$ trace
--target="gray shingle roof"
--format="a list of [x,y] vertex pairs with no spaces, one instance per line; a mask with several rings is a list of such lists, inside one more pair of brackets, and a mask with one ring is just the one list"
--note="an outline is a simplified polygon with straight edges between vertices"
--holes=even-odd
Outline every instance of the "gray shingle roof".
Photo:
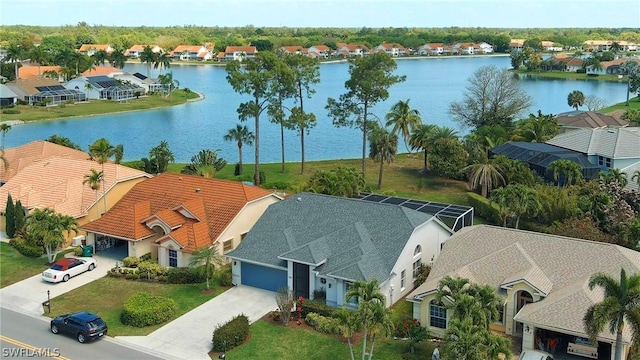
[[10,89],[5,85],[4,84],[0,84],[0,98],[17,98],[17,95]]
[[432,219],[437,220],[430,215],[396,205],[373,203],[352,199],[309,193],[302,193],[269,206],[265,212],[237,248],[227,255],[232,258],[251,262],[286,267],[285,259],[319,266],[314,269],[324,275],[347,279],[368,281],[375,278],[382,282],[387,279],[403,248],[417,226]]
[[[602,300],[602,292],[597,289],[590,291],[587,287],[590,276],[599,272],[608,274],[615,279],[619,278],[621,267],[629,273],[640,273],[640,253],[617,245],[485,225],[479,225],[462,229],[449,238],[433,267],[427,281],[406,297],[418,300],[435,291],[440,280],[447,275],[468,278],[475,283],[493,286],[497,289],[520,279],[548,294],[543,300],[526,306],[518,313],[517,321],[541,324],[579,333],[584,333],[581,320],[589,306]],[[614,334],[603,334],[602,336],[609,339]]]
[[546,143],[549,144],[576,151],[589,155],[598,155],[614,159],[629,158],[640,158],[640,128],[634,127],[629,127],[625,128],[609,128],[579,129],[558,135]]

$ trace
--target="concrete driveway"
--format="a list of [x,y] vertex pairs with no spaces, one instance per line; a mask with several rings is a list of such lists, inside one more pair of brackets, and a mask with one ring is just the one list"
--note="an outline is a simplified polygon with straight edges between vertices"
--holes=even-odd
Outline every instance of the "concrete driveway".
[[211,342],[213,331],[216,325],[225,323],[235,316],[244,313],[252,323],[258,320],[269,312],[277,309],[274,292],[238,285],[219,295],[177,319],[160,328],[147,336],[122,336],[116,337],[117,340],[165,354],[177,359],[198,359],[209,360],[208,354],[212,346]]
[[[39,317],[43,314],[42,302],[47,301],[47,290],[50,290],[50,298],[53,298],[105,276],[109,270],[115,266],[116,260],[102,257],[98,255],[93,255],[97,262],[97,267],[92,271],[88,271],[72,278],[68,282],[54,283],[50,283],[43,281],[40,273],[31,277],[0,289],[0,306],[27,314]],[[55,308],[55,302],[52,302],[52,308]]]

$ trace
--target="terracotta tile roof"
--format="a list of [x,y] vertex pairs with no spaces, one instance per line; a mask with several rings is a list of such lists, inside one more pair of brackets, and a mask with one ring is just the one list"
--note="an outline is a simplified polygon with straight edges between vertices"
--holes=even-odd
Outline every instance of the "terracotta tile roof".
[[35,77],[37,78],[23,79],[18,79],[14,81],[7,83],[7,85],[13,84],[14,85],[28,95],[34,95],[40,92],[36,87],[45,86],[50,86],[61,85],[61,83],[55,79],[47,78]]
[[171,238],[181,245],[184,251],[191,252],[202,247],[212,245],[224,230],[248,202],[273,195],[271,191],[237,182],[232,181],[169,173],[165,173],[136,184],[124,197],[99,219],[83,226],[83,230],[105,234],[124,239],[142,239],[155,235],[154,231],[145,225],[154,216],[172,227],[177,227],[155,242],[163,242]]
[[190,52],[194,52],[198,53],[203,47],[204,46],[194,45],[180,45],[176,47],[172,52],[172,53]]
[[7,169],[0,165],[0,181],[6,182],[13,177],[25,167],[37,162],[43,161],[52,157],[61,157],[82,160],[89,159],[89,155],[82,151],[73,149],[45,141],[35,141],[13,148],[5,148],[4,155],[8,163]]
[[[3,209],[6,205],[7,194],[11,193],[14,201],[20,200],[25,208],[50,208],[59,213],[77,218],[85,215],[88,208],[101,198],[102,189],[97,193],[86,184],[82,183],[86,174],[90,173],[91,169],[101,170],[101,165],[93,161],[59,157],[50,157],[45,160],[36,162],[23,168],[16,175],[0,188],[0,205]],[[108,192],[110,188],[120,182],[137,178],[151,176],[141,171],[111,163],[104,163],[105,183],[104,188]]]
[[255,46],[227,46],[224,53],[231,54],[235,52],[244,52],[248,54],[252,54],[256,52],[257,52],[257,50]]
[[544,47],[552,47],[554,46],[554,42],[552,41],[541,41],[541,46]]
[[133,45],[132,47],[127,50],[128,51],[142,51],[148,46],[152,49],[156,47],[158,45]]
[[218,52],[217,57],[220,59],[225,57],[225,52]]
[[601,66],[603,69],[607,69],[608,67],[615,66],[619,66],[627,62],[628,61],[634,62],[639,65],[640,65],[640,60],[633,58],[620,58],[613,60],[609,61],[605,61],[601,62]]
[[316,50],[321,51],[330,51],[330,48],[328,46],[324,45],[313,45],[315,46],[311,46],[314,47]]
[[86,52],[90,50],[95,50],[97,51],[102,50],[107,51],[110,46],[111,45],[105,44],[82,44],[78,51],[81,52]]
[[112,73],[116,73],[123,74],[124,72],[123,70],[115,67],[109,66],[97,66],[93,69],[89,69],[82,73],[83,77],[84,76],[107,75]]
[[27,65],[18,68],[18,79],[28,79],[37,78],[43,74],[47,71],[55,71],[57,74],[61,68],[60,66],[40,66],[38,70],[38,65]]
[[580,67],[584,62],[582,59],[565,55],[560,55],[562,56],[556,56],[553,62],[557,64],[557,63],[564,62],[567,66]]
[[301,46],[281,46],[280,50],[281,49],[289,53],[298,53],[296,52],[306,53],[307,51],[307,49]]
[[611,127],[621,127],[628,126],[629,122],[610,115],[608,115],[592,111],[570,111],[572,112],[562,113],[557,115],[557,121],[558,125],[568,127],[581,127],[588,128]]

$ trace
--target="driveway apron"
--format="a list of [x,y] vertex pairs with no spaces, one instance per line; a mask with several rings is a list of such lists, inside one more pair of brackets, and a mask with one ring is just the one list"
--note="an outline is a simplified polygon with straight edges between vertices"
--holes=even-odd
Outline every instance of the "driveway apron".
[[269,312],[277,309],[274,292],[264,290],[246,286],[238,285],[219,295],[184,315],[162,327],[147,336],[119,336],[115,339],[166,354],[177,359],[198,359],[209,360],[208,354],[213,346],[211,341],[213,332],[216,325],[225,323],[237,315],[244,314],[249,318],[250,323],[254,323]]

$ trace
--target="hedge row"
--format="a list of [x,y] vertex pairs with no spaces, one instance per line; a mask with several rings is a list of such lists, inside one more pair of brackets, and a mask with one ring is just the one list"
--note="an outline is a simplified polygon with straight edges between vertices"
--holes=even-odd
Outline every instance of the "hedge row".
[[9,245],[15,248],[18,252],[27,257],[31,257],[36,258],[40,257],[44,255],[44,248],[37,246],[31,246],[26,243],[24,239],[19,238],[15,238],[10,240]]
[[126,325],[137,327],[141,327],[159,324],[171,320],[175,315],[177,306],[174,300],[170,298],[155,295],[145,292],[140,292],[134,294],[125,301],[123,310],[121,314],[121,322]]
[[227,351],[237,346],[242,344],[249,334],[249,325],[248,316],[241,314],[229,320],[227,323],[221,325],[217,325],[214,330],[212,339],[213,345],[212,350],[218,352]]
[[306,318],[309,313],[315,313],[322,316],[327,317],[335,317],[336,309],[328,305],[324,302],[309,299],[305,299],[303,303],[302,312],[302,316]]
[[478,194],[471,192],[467,192],[468,199],[469,203],[474,209],[475,215],[484,218],[488,223],[493,224],[499,224],[500,222],[498,212],[498,208],[496,204],[492,204],[489,200]]
[[327,317],[311,312],[305,318],[306,323],[314,328],[318,331],[322,333],[329,334],[339,334],[339,322],[337,318]]

